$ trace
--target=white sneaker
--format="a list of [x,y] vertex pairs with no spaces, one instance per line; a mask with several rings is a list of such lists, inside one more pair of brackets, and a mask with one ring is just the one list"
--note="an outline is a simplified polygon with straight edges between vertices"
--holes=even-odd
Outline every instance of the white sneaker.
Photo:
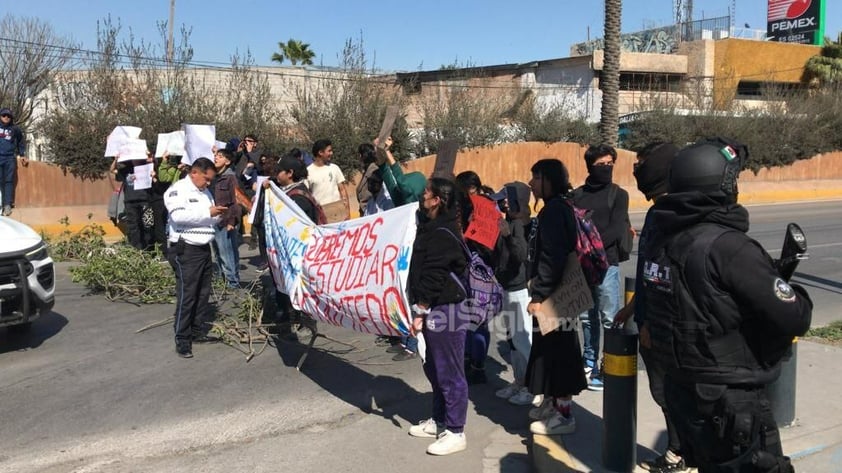
[[556,413],[544,420],[540,420],[530,423],[530,430],[533,434],[544,435],[553,435],[570,434],[575,432],[576,424],[573,416],[568,417],[564,417],[561,413],[556,411]]
[[546,419],[551,416],[557,411],[555,408],[551,399],[547,399],[541,406],[534,408],[529,411],[529,418],[536,421]]
[[525,406],[533,404],[534,397],[528,390],[527,388],[523,387],[518,390],[515,394],[508,398],[508,402],[514,405],[521,406]]
[[517,383],[511,383],[505,387],[496,391],[495,396],[502,399],[508,399],[519,392],[521,388]]
[[420,438],[437,438],[444,430],[444,426],[440,426],[431,418],[430,418],[410,427],[409,431],[409,435]]
[[454,453],[465,450],[467,446],[466,437],[464,433],[454,433],[448,430],[444,430],[435,442],[428,446],[427,451],[428,454],[440,456]]

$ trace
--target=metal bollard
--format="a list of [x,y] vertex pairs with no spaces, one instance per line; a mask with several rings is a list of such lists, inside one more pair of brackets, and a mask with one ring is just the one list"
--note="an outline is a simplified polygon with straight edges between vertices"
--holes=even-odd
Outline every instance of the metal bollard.
[[789,427],[795,424],[796,396],[797,366],[797,338],[795,338],[789,352],[783,359],[781,363],[781,373],[777,380],[766,387],[766,391],[777,426],[781,428]]
[[625,305],[629,303],[634,295],[635,291],[635,286],[636,282],[635,278],[629,277],[625,277],[624,287],[625,291],[624,296]]
[[636,435],[638,338],[636,334],[630,334],[621,328],[605,329],[604,338],[603,379],[604,383],[603,402],[603,450],[602,454],[603,466],[609,470],[621,472],[630,472],[634,470],[636,462]]

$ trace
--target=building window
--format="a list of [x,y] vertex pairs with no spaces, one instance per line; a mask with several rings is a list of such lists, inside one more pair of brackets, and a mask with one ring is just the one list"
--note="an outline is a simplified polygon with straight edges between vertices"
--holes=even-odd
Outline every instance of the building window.
[[621,73],[619,81],[619,91],[660,92],[680,92],[683,75],[675,74],[649,73]]
[[741,80],[737,85],[736,99],[755,100],[782,100],[785,96],[805,90],[803,84],[799,83],[787,83],[754,81],[745,81]]

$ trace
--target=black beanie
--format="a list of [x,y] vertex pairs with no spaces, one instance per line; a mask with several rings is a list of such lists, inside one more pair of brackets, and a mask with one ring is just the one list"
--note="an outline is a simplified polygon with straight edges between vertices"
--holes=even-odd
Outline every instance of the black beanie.
[[643,159],[642,163],[636,166],[633,172],[637,182],[638,189],[646,196],[647,200],[651,200],[655,197],[667,193],[668,187],[669,170],[673,159],[680,149],[671,143],[662,143],[648,149],[645,149],[638,154]]

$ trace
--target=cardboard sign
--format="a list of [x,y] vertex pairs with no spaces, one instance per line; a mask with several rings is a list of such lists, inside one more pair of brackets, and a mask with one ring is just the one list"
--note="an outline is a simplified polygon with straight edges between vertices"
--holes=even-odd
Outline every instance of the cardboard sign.
[[557,329],[568,330],[577,330],[579,315],[594,306],[591,289],[588,285],[581,268],[577,255],[574,251],[568,255],[565,266],[562,279],[558,287],[541,305],[540,311],[534,315],[538,321],[542,336]]
[[431,177],[441,177],[451,179],[454,177],[454,169],[456,161],[456,157],[459,147],[458,142],[454,140],[447,140],[439,143],[438,151],[436,155],[436,159],[433,172]]
[[470,239],[479,243],[489,249],[494,249],[499,233],[499,223],[501,215],[496,203],[494,201],[482,196],[474,195],[470,196],[473,206],[473,210],[470,221],[464,235],[465,238]]
[[113,157],[119,155],[121,149],[129,140],[138,139],[142,129],[138,127],[130,126],[118,126],[107,136],[106,149],[104,155],[106,157]]
[[387,107],[384,120],[377,138],[377,143],[382,147],[385,143],[386,139],[390,136],[399,112],[399,107],[396,105],[391,105]]

